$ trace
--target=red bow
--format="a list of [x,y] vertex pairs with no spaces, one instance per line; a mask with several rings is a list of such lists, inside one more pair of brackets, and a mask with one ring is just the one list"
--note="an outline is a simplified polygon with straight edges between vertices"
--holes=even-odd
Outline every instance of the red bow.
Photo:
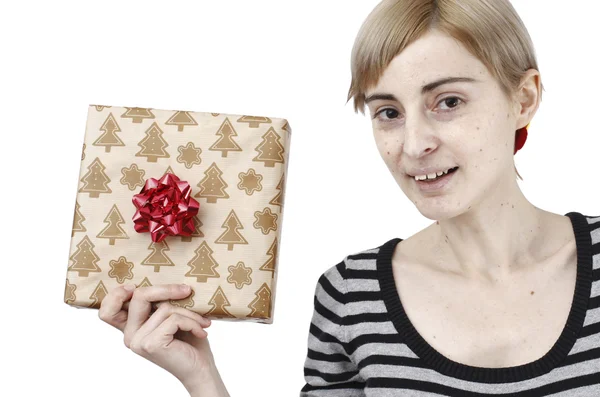
[[169,235],[175,235],[190,236],[195,230],[193,218],[198,212],[200,203],[190,196],[191,190],[189,182],[181,181],[175,174],[167,173],[159,180],[152,178],[147,179],[144,186],[139,194],[134,195],[132,201],[137,210],[133,217],[134,227],[137,232],[151,232],[152,242],[160,242]]

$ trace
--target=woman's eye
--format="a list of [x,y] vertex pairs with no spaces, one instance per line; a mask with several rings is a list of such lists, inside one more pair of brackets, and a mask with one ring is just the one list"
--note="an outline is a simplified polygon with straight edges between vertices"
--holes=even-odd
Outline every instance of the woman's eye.
[[[378,119],[383,122],[390,122],[401,117],[401,114],[396,110],[392,108],[385,108],[378,111],[374,114],[373,119]],[[455,96],[451,96],[445,98],[438,102],[438,106],[442,105],[442,110],[449,111],[459,106],[463,101],[459,98]]]
[[448,97],[440,101],[439,104],[445,104],[447,107],[447,109],[451,109],[456,107],[463,101],[459,98],[454,96],[450,97]]
[[384,116],[386,117],[381,120],[385,122],[398,117],[399,116],[399,112],[394,109],[390,108],[386,108],[379,111],[375,114],[373,118],[377,118],[381,115],[386,115]]

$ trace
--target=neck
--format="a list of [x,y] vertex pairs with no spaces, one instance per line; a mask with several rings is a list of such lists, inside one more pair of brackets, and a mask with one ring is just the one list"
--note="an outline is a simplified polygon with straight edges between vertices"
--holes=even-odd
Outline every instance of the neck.
[[548,228],[552,214],[533,206],[523,195],[514,179],[510,187],[498,185],[494,191],[487,194],[486,199],[475,205],[461,215],[440,221],[432,225],[437,240],[436,248],[442,255],[446,268],[467,278],[495,282],[499,282],[510,279],[515,272],[523,271],[526,267],[539,262],[541,256],[547,256],[548,242],[557,240],[547,238],[554,228]]

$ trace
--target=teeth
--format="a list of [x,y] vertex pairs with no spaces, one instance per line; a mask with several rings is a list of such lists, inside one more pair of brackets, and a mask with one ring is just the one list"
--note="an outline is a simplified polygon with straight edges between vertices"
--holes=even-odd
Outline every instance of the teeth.
[[419,175],[414,177],[416,181],[423,180],[427,180],[425,179],[431,180],[435,179],[448,173],[449,169],[447,170],[436,173],[433,173],[425,175]]

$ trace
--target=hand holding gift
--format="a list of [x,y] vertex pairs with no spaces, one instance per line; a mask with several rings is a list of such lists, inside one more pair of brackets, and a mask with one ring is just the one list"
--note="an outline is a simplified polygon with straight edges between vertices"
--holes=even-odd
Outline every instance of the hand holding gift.
[[[99,318],[123,332],[125,345],[134,352],[168,371],[181,381],[192,396],[229,396],[217,370],[207,337],[207,332],[203,329],[210,326],[211,321],[197,313],[171,304],[169,300],[183,299],[191,293],[190,287],[182,284],[168,284],[137,288],[133,284],[113,288],[104,298],[99,309]],[[152,312],[153,307],[157,310]]]

